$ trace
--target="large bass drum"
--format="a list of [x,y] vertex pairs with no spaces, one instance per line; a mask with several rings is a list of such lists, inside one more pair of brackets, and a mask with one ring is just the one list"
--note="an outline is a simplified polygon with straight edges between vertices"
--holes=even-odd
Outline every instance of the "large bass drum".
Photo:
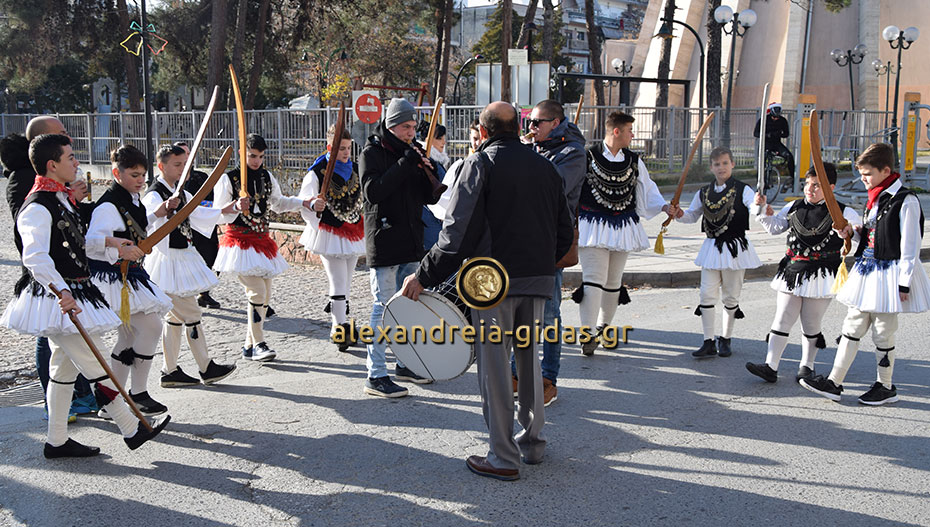
[[[473,345],[464,341],[461,331],[466,326],[470,325],[465,314],[450,297],[459,300],[449,292],[454,290],[454,275],[437,289],[422,291],[417,302],[398,293],[386,304],[382,321],[383,327],[391,327],[390,334],[396,336],[398,327],[404,327],[407,334],[406,342],[397,343],[395,338],[390,344],[393,353],[408,368],[418,375],[431,380],[448,380],[462,375],[475,362],[475,354]],[[431,338],[435,332],[431,331],[435,327],[443,327],[442,338],[436,343]],[[414,334],[413,327],[422,327],[425,331],[425,339],[422,333]],[[453,333],[449,327],[456,327]]]

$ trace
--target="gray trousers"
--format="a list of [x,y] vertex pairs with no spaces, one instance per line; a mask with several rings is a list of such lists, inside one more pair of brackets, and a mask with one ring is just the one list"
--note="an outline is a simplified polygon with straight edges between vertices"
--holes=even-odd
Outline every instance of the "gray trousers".
[[[490,444],[487,459],[492,466],[503,469],[519,469],[521,453],[528,461],[537,461],[542,459],[546,442],[541,433],[545,421],[543,399],[542,378],[538,356],[538,343],[535,339],[535,323],[542,320],[545,301],[543,297],[508,297],[494,308],[480,311],[472,310],[477,332],[484,325],[486,336],[483,340],[478,333],[475,342],[476,355],[483,414],[488,427]],[[515,357],[518,382],[519,407],[516,419],[524,429],[514,438],[514,405],[509,357],[512,351]],[[514,333],[519,326],[529,326],[529,331],[525,330],[531,343],[529,347],[518,347],[519,340],[514,337]],[[488,334],[493,326],[499,327],[501,332],[501,343],[489,342]]]

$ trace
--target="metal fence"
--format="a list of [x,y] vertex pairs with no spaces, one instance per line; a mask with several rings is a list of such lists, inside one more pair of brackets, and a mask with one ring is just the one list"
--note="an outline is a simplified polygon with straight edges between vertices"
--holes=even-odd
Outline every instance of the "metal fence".
[[[611,107],[583,107],[577,123],[590,144],[603,139],[603,130],[597,127],[611,111],[621,110],[635,116],[633,148],[642,153],[648,168],[658,173],[676,173],[682,169],[702,119],[710,111],[693,108]],[[325,150],[326,131],[338,116],[336,108],[307,110],[258,110],[246,112],[247,129],[263,136],[268,144],[265,163],[279,178],[286,192],[296,193],[305,172],[315,157]],[[108,113],[104,114],[62,114],[58,116],[72,136],[76,155],[82,164],[107,164],[110,150],[123,142],[144,149],[144,113]],[[889,112],[820,110],[820,130],[825,160],[832,161],[847,159],[879,139],[889,120]],[[759,117],[758,109],[732,109],[731,114],[731,146],[737,167],[752,167],[756,158],[757,140],[753,136],[753,129]],[[192,141],[205,115],[202,111],[153,112],[154,136],[158,145],[180,140]],[[215,164],[226,146],[236,146],[236,117],[233,111],[219,111],[214,114],[208,127],[198,160],[200,165],[209,166]],[[442,106],[439,121],[447,126],[447,153],[453,158],[462,157],[468,153],[468,127],[481,111],[479,106]],[[722,135],[722,109],[716,108],[717,115],[702,144],[697,162],[701,162],[714,146],[720,144]],[[0,114],[0,135],[24,132],[26,124],[34,115],[18,114]],[[355,140],[354,157],[375,127],[354,121],[350,129]],[[792,126],[792,134],[785,142],[793,152],[801,129],[796,110],[786,109],[783,113]],[[429,116],[433,107],[420,107],[421,118]],[[575,106],[569,103],[565,108],[567,116],[575,116]]]

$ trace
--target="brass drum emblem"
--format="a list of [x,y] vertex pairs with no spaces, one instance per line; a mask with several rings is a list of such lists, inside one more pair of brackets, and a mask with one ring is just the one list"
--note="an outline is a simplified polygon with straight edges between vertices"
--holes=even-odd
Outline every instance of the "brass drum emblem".
[[482,310],[494,307],[504,299],[509,289],[509,278],[505,269],[496,259],[485,257],[476,257],[465,261],[459,271],[456,281],[456,286],[459,298],[467,305],[473,309]]

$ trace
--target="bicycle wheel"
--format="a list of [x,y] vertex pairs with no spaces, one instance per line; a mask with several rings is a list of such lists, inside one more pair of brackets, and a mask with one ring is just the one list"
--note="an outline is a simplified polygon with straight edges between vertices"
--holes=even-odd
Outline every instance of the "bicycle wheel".
[[764,182],[765,185],[763,193],[766,199],[767,203],[772,204],[777,198],[782,188],[782,176],[781,171],[776,167],[769,164],[766,168]]

